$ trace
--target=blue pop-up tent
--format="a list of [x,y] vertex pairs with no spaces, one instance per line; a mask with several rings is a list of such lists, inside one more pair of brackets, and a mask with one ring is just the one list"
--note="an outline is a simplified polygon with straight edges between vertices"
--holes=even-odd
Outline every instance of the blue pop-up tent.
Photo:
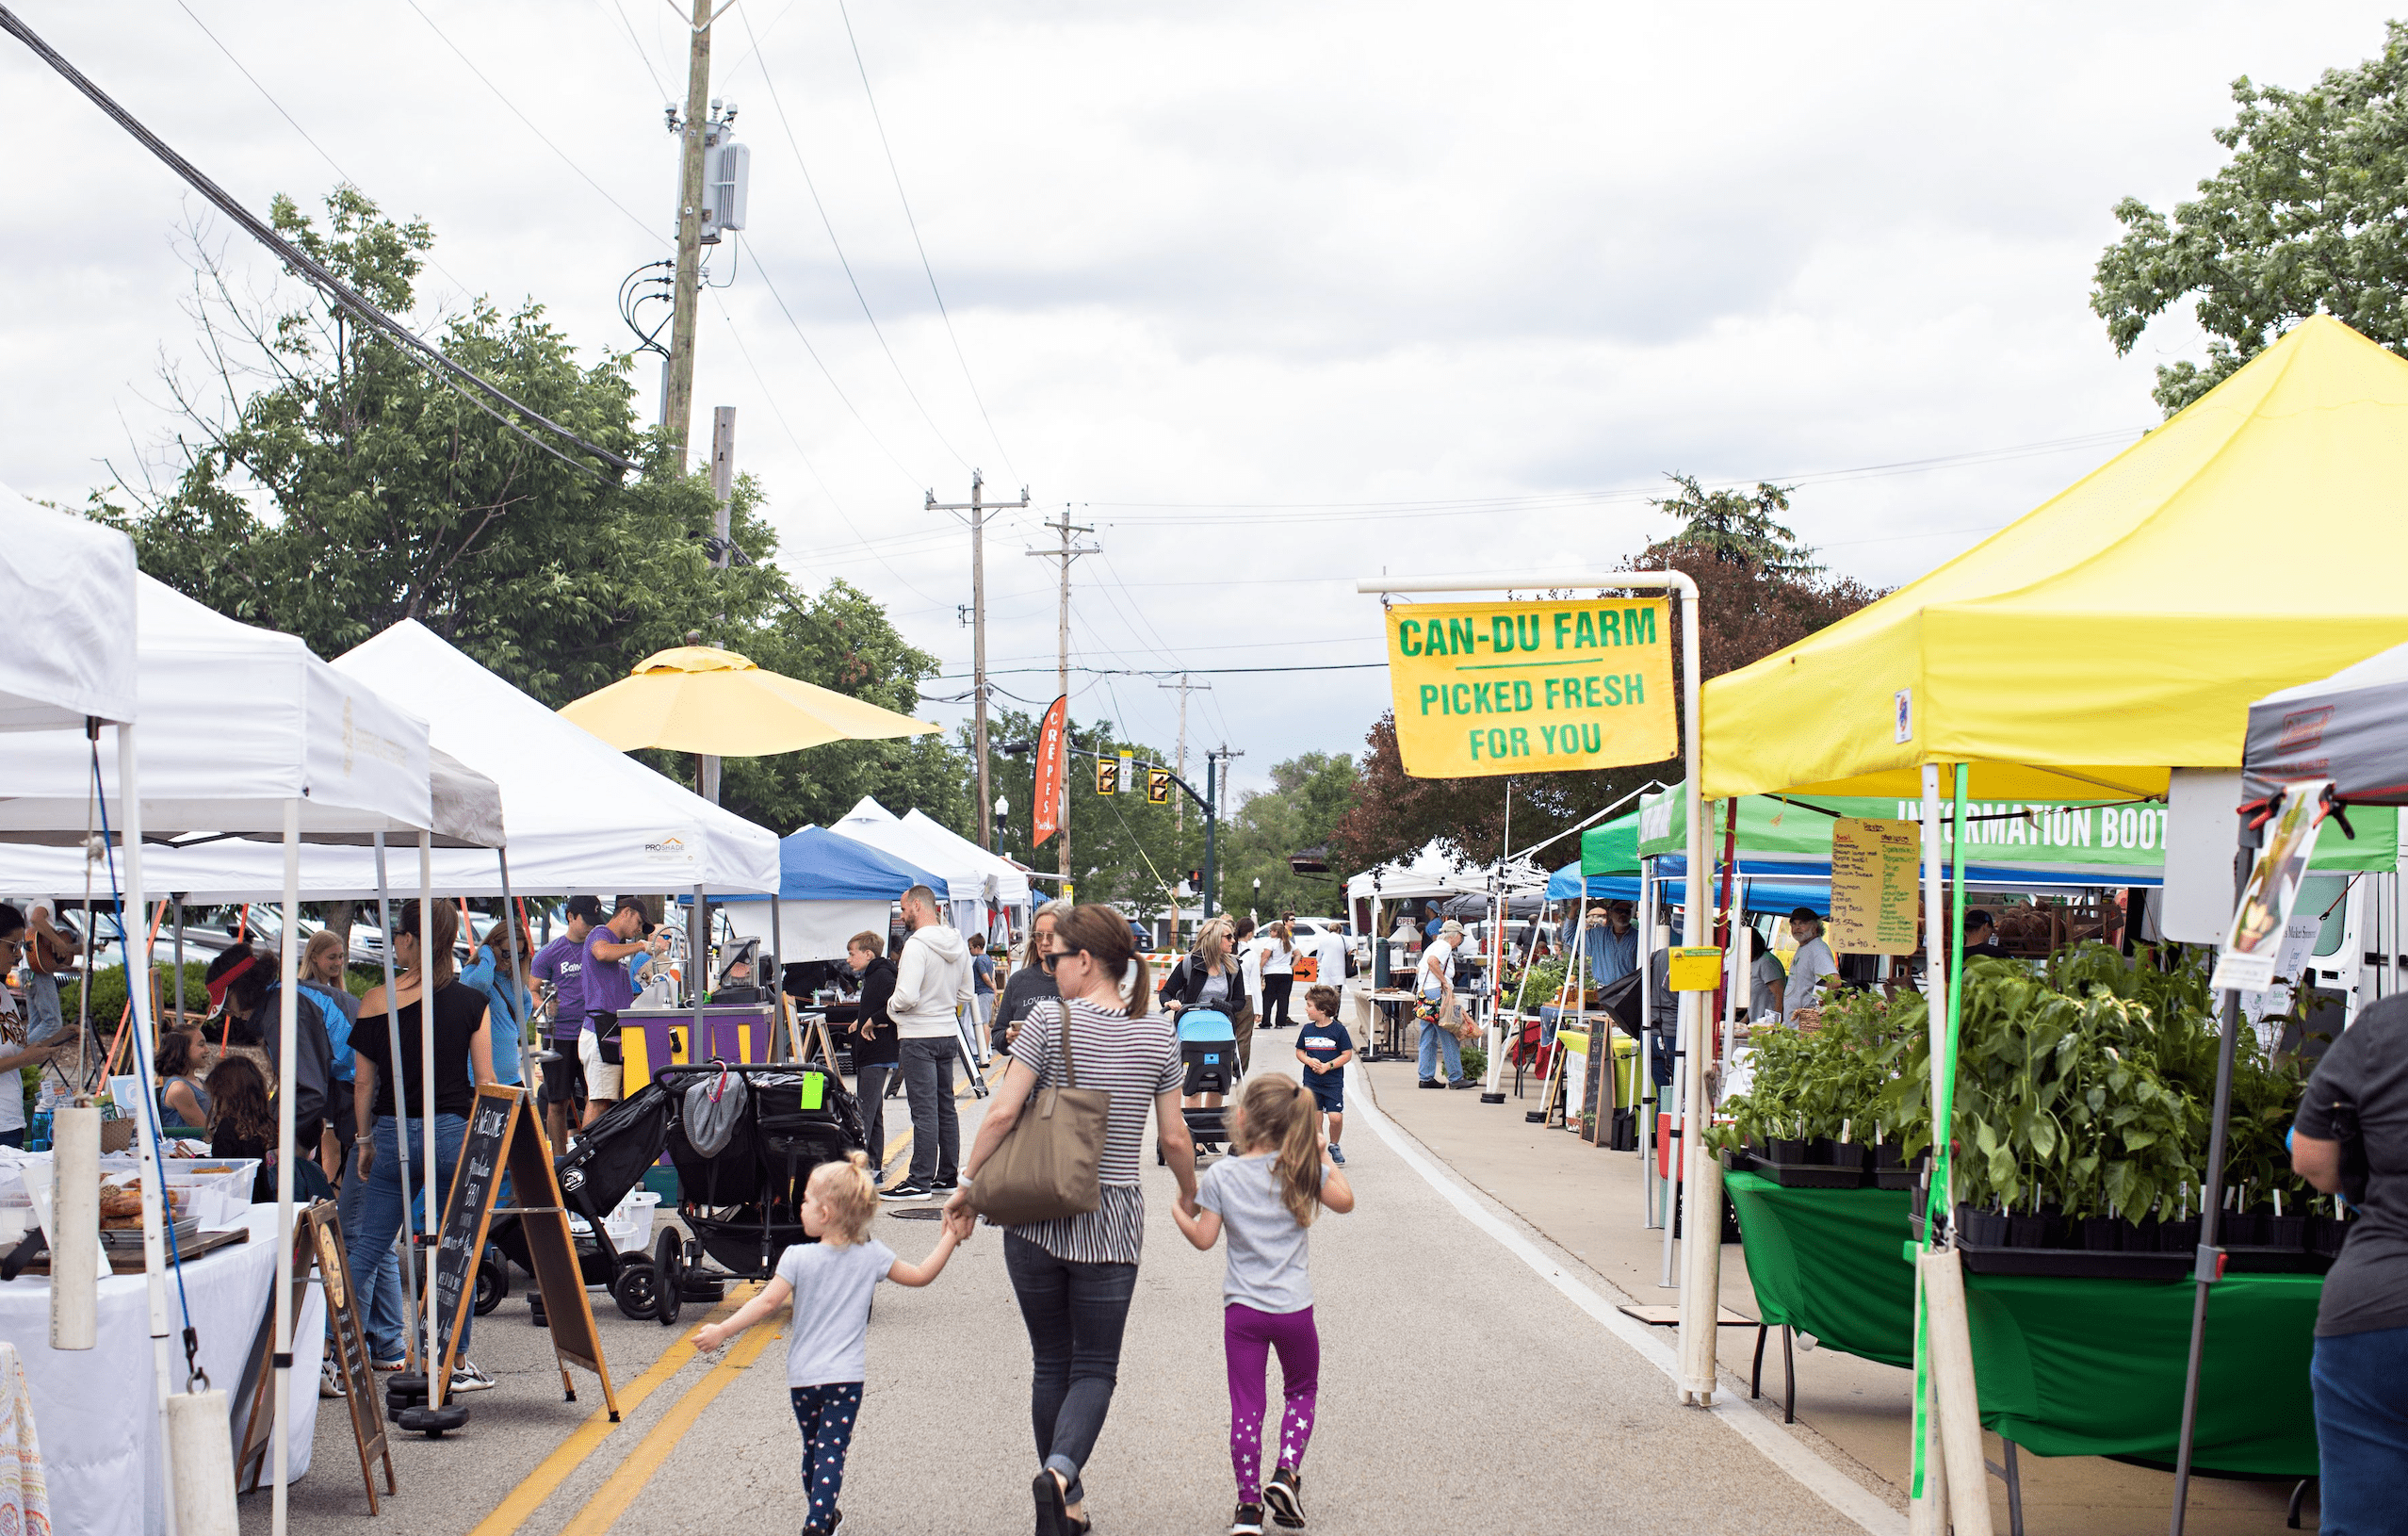
[[[858,933],[887,934],[890,905],[913,885],[926,885],[943,900],[947,880],[890,852],[816,825],[807,825],[779,841],[780,878],[777,934],[786,962],[842,958],[848,940]],[[766,897],[717,899],[737,933],[769,940],[772,928]]]

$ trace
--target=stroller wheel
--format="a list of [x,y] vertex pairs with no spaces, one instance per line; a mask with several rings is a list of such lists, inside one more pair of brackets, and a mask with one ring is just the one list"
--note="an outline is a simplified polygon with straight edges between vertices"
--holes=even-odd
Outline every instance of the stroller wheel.
[[485,1315],[496,1310],[510,1293],[512,1285],[508,1260],[498,1247],[488,1245],[476,1276],[475,1312],[479,1315]]
[[647,1259],[627,1259],[610,1287],[613,1299],[624,1315],[634,1320],[651,1319],[657,1315],[659,1287],[658,1273]]
[[657,1245],[653,1266],[659,1283],[655,1315],[664,1326],[674,1326],[678,1322],[683,1301],[683,1283],[687,1266],[679,1234],[673,1230],[661,1234]]

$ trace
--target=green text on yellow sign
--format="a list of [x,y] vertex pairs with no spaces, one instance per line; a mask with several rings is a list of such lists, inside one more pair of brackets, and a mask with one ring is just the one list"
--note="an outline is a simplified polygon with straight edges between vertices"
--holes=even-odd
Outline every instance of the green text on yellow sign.
[[1450,777],[1570,770],[1660,761],[1677,755],[1668,604],[1664,599],[1599,599],[1530,603],[1394,605],[1388,612],[1388,649],[1399,749],[1405,771],[1415,777]]

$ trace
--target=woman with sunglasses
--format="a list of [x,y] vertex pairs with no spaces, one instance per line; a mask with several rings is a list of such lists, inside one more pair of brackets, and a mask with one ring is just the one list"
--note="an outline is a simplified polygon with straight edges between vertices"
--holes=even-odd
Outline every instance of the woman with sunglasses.
[[[1036,1005],[1024,1021],[962,1169],[962,1187],[943,1208],[948,1229],[966,1239],[975,1226],[975,1180],[1039,1087],[1074,1074],[1078,1087],[1109,1094],[1107,1131],[1099,1161],[1100,1202],[1093,1212],[1005,1228],[1003,1259],[1033,1348],[1032,1415],[1040,1464],[1033,1482],[1037,1536],[1082,1536],[1088,1528],[1082,1479],[1110,1406],[1142,1249],[1145,1215],[1139,1158],[1149,1109],[1155,1119],[1160,1149],[1185,1201],[1196,1192],[1195,1154],[1178,1100],[1184,1074],[1173,1026],[1160,1015],[1149,1016],[1150,979],[1127,919],[1108,905],[1082,904],[1056,917],[1053,968],[1060,999]],[[1063,1040],[1071,1047],[1066,1074]]]
[[1060,995],[1051,968],[1058,950],[1057,926],[1060,919],[1071,909],[1069,902],[1054,901],[1036,909],[1019,961],[1007,979],[993,1012],[992,1043],[997,1051],[1010,1051],[1019,1025],[1033,1005]]

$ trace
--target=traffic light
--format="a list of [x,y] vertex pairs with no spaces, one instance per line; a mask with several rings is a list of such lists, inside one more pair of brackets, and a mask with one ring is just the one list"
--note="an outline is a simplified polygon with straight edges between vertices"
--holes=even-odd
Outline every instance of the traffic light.
[[1191,887],[1200,891],[1205,883],[1204,872],[1200,867],[1192,869],[1187,872],[1187,881]]
[[1120,765],[1116,759],[1098,757],[1096,765],[1096,794],[1108,796],[1118,792]]
[[1167,805],[1171,802],[1172,789],[1172,775],[1169,770],[1154,768],[1147,771],[1146,790],[1147,804],[1157,806]]

